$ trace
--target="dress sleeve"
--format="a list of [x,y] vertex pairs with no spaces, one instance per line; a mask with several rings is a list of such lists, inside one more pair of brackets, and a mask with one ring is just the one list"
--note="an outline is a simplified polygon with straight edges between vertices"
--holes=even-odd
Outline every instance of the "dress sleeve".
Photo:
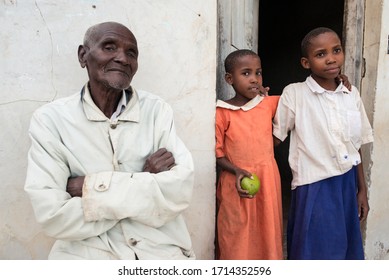
[[218,108],[216,108],[216,125],[215,132],[216,148],[215,150],[216,158],[221,158],[225,156],[224,144],[224,140],[227,127],[227,123],[228,123],[222,109]]
[[276,95],[272,96],[269,96],[269,97],[271,100],[271,106],[272,114],[272,118],[274,118],[277,108],[280,97],[281,96],[277,96]]

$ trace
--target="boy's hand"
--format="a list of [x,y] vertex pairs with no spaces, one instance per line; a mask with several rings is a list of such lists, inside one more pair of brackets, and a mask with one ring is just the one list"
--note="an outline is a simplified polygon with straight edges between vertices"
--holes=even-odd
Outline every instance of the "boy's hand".
[[339,84],[341,81],[345,87],[349,90],[351,91],[352,90],[352,86],[347,76],[343,74],[339,74],[337,78],[336,79],[337,83]]
[[357,198],[358,200],[358,212],[359,218],[361,222],[365,220],[366,220],[367,217],[370,209],[368,202],[367,195],[365,192],[358,192]]
[[263,87],[263,85],[260,85],[259,88],[259,94],[260,96],[264,96],[264,97],[268,96],[268,93],[270,89],[270,87]]

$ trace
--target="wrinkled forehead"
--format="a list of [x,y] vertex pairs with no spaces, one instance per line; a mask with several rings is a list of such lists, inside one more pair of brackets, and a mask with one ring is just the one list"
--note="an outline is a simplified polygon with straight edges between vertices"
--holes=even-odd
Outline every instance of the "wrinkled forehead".
[[85,36],[84,43],[87,44],[91,44],[96,43],[107,38],[117,38],[121,40],[129,42],[129,43],[137,45],[136,39],[132,32],[125,26],[118,23],[106,22],[108,23],[102,23],[92,27],[88,30]]

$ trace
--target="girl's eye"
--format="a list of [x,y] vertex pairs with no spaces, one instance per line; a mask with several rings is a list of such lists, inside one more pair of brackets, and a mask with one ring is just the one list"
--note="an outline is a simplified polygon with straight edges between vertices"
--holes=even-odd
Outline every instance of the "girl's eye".
[[323,57],[324,55],[324,53],[319,53],[315,56],[318,57]]
[[343,51],[342,50],[341,48],[338,48],[334,50],[335,53],[339,53]]
[[258,75],[256,76],[261,76],[263,74],[260,72],[255,73]]

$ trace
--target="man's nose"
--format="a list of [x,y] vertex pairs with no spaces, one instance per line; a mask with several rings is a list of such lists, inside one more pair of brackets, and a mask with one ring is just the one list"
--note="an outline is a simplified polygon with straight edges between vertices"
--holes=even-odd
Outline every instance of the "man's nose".
[[129,60],[129,58],[125,51],[120,51],[120,50],[116,53],[115,60],[115,61],[125,65],[130,63]]

